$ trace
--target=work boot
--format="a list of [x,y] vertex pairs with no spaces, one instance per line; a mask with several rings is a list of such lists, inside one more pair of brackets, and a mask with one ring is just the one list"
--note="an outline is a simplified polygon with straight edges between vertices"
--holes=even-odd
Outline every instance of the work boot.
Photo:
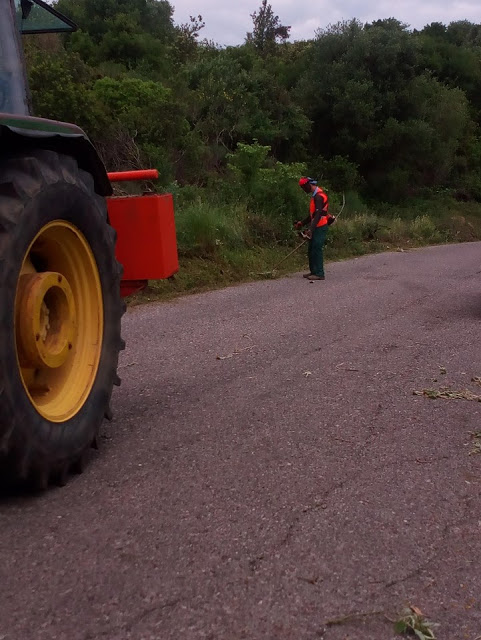
[[308,278],[310,281],[325,280],[325,276],[320,276],[313,274],[311,275],[309,275]]
[[303,278],[308,278],[312,275],[309,271],[309,273],[303,274]]

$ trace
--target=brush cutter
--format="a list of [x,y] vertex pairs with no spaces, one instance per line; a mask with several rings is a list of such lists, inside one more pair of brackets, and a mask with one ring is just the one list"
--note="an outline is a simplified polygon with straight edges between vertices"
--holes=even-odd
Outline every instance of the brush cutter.
[[285,256],[269,271],[257,273],[256,275],[265,277],[274,276],[277,270],[281,264],[285,262],[288,258],[298,251],[301,247],[305,245],[308,240],[310,239],[307,235],[302,232],[300,236],[304,238],[302,242],[289,253]]
[[342,205],[340,211],[338,212],[336,216],[330,216],[330,221],[328,221],[329,226],[330,225],[337,221],[337,220],[342,213],[345,207],[345,195],[343,191],[342,198],[343,196]]

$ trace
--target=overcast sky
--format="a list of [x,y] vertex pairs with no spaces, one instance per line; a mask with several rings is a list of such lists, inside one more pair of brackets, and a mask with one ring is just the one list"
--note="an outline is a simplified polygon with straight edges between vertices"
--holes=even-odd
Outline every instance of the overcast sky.
[[[440,22],[447,24],[452,21],[467,19],[474,23],[481,23],[481,0],[398,0],[394,2],[389,0],[324,0],[299,2],[298,0],[271,0],[270,4],[283,25],[291,25],[291,41],[309,39],[313,37],[316,29],[347,19],[356,18],[364,23],[379,19],[393,17],[407,24],[412,28],[420,28],[432,22]],[[259,8],[262,0],[169,0],[174,7],[174,21],[177,25],[189,21],[189,15],[202,15],[206,25],[199,37],[212,40],[221,45],[240,45],[244,40],[246,32],[252,30],[252,22],[250,15]]]

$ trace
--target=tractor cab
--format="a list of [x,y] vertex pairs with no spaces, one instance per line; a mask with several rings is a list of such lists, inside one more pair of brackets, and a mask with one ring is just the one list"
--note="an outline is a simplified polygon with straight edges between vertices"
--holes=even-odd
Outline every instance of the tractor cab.
[[75,31],[77,27],[74,23],[41,0],[15,0],[12,4],[11,0],[0,0],[1,17],[0,24],[0,113],[7,113],[25,115],[29,114],[27,85],[24,71],[23,56],[19,34],[61,33]]

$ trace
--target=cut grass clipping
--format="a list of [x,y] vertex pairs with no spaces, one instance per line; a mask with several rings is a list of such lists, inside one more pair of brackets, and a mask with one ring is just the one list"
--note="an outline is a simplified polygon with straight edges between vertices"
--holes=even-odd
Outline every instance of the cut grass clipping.
[[410,635],[422,640],[437,640],[432,627],[439,626],[427,620],[426,620],[419,608],[411,606],[405,610],[402,615],[395,623],[395,632],[401,635]]
[[472,441],[472,448],[469,453],[469,455],[472,455],[481,454],[481,430],[478,431],[470,433]]
[[443,388],[438,390],[434,389],[424,389],[421,391],[414,391],[413,395],[421,396],[425,396],[431,399],[443,398],[446,399],[462,399],[472,401],[476,401],[481,402],[481,396],[475,394],[468,390],[455,391],[447,388]]
[[390,622],[394,624],[394,630],[397,634],[414,636],[420,640],[437,640],[432,627],[438,627],[439,625],[429,621],[425,618],[422,612],[418,607],[410,605],[403,612],[398,619],[392,619],[386,615],[383,611],[376,610],[376,611],[353,613],[337,618],[329,620],[325,622],[325,627],[336,626],[346,624],[371,617],[382,616]]
[[[421,391],[413,391],[413,395],[420,396],[424,396],[433,399],[443,398],[444,399],[464,399],[464,400],[481,402],[481,395],[476,394],[467,389],[461,390],[454,390],[447,387],[442,387],[439,389],[424,389]],[[470,381],[477,386],[481,386],[481,377],[473,377]],[[441,369],[441,373],[445,375],[446,371],[443,366]]]
[[[431,399],[436,399],[440,398],[447,399],[462,399],[472,401],[481,402],[481,396],[476,394],[471,391],[466,389],[457,391],[450,389],[447,387],[443,387],[439,389],[424,389],[421,391],[413,391],[414,395],[427,397]],[[481,430],[478,431],[470,433],[472,445],[469,455],[481,454]],[[471,379],[472,383],[477,386],[481,386],[481,377],[477,376]],[[441,373],[446,373],[445,367],[441,367]]]

